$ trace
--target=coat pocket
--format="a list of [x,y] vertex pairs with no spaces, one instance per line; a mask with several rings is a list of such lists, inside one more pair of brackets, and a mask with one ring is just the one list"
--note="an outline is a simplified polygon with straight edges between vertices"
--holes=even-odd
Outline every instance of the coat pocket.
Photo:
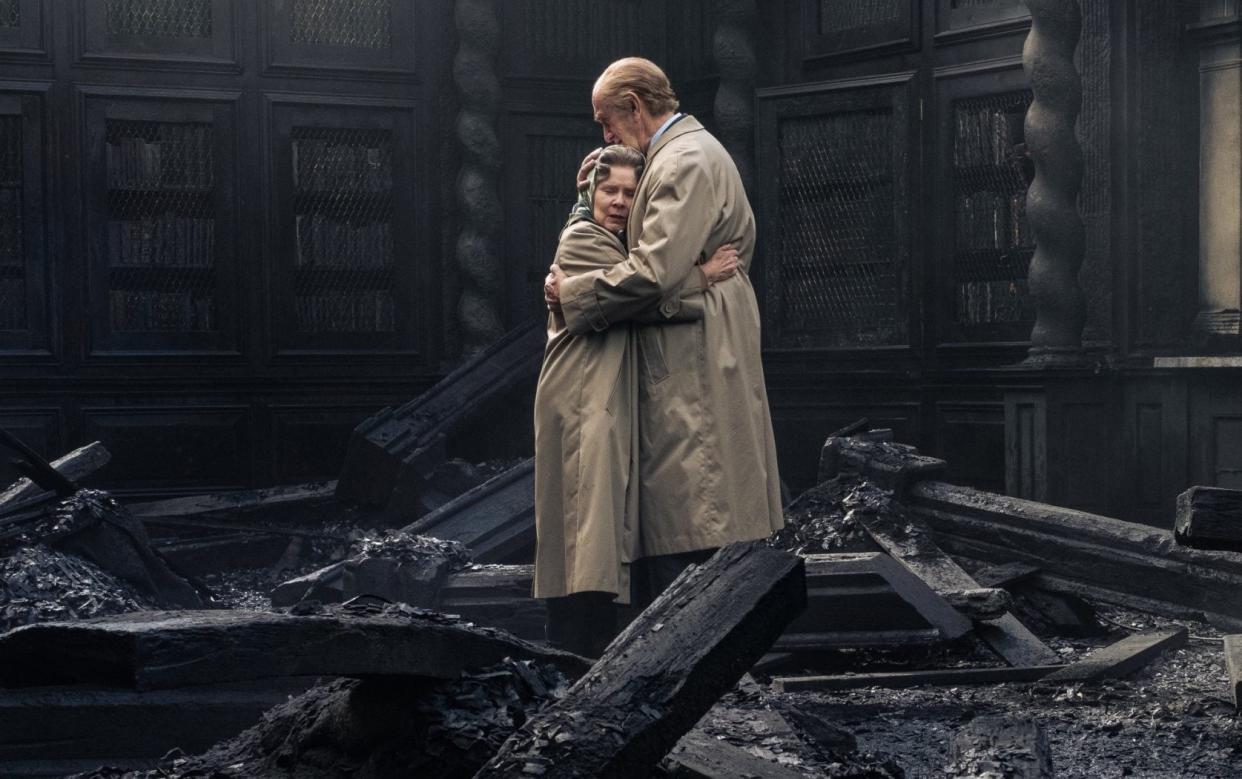
[[659,327],[644,327],[639,332],[639,346],[642,369],[649,384],[658,384],[668,377],[669,371],[666,360],[662,334]]

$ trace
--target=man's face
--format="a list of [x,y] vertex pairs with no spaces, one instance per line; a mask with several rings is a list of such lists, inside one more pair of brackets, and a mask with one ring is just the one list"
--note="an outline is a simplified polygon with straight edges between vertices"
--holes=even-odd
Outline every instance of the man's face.
[[637,178],[635,168],[613,165],[609,177],[597,183],[594,195],[593,214],[595,221],[616,234],[625,229],[637,185]]
[[649,138],[643,137],[638,110],[627,110],[602,102],[597,94],[593,94],[592,99],[595,120],[601,127],[605,142],[609,144],[622,144],[644,152]]

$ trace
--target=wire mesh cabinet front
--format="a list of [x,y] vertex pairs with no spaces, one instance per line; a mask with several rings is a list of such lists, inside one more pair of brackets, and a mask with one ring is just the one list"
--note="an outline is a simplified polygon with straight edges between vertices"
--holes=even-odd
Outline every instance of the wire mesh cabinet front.
[[397,108],[323,107],[288,104],[276,106],[274,117],[276,220],[273,228],[277,267],[272,292],[277,352],[416,352],[425,317],[418,293],[430,289],[413,247],[420,232],[411,193],[418,188],[411,111]]
[[0,351],[43,351],[49,347],[48,297],[46,293],[49,265],[46,247],[43,148],[43,95],[0,92]]
[[810,92],[761,94],[759,120],[760,242],[766,346],[775,349],[836,349],[894,347],[909,345],[911,328],[910,289],[910,123],[908,76],[897,76],[885,84],[823,85]]

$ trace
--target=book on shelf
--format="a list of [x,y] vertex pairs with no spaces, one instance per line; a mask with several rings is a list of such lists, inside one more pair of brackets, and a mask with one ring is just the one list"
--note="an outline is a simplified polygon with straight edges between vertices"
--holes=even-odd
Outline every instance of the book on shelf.
[[111,290],[109,300],[110,307],[109,316],[112,332],[204,332],[215,330],[214,297],[209,293],[185,291],[173,292],[122,289]]
[[214,263],[214,219],[181,216],[166,213],[158,216],[146,216],[135,219],[110,219],[107,223],[107,249],[110,266],[211,267]]
[[390,144],[344,143],[321,138],[294,138],[292,145],[292,164],[295,189],[302,191],[355,191],[376,193],[390,191],[392,184],[392,158]]
[[106,143],[106,165],[108,185],[111,189],[156,190],[160,189],[202,191],[212,187],[214,151],[211,144],[211,129],[209,125],[189,125],[160,123],[156,132],[158,139],[152,140],[139,136],[122,136]]
[[387,290],[362,290],[364,291],[298,295],[295,299],[296,328],[300,333],[371,333],[392,332],[395,328],[395,308],[392,292]]
[[27,326],[27,309],[26,288],[25,279],[0,278],[0,330],[25,330]]
[[295,214],[295,260],[298,267],[346,268],[351,269],[384,269],[392,266],[392,246],[391,225],[387,220],[361,223],[344,222],[318,212]]
[[0,263],[5,265],[20,264],[24,262],[22,211],[22,194],[20,190],[9,188],[0,188]]

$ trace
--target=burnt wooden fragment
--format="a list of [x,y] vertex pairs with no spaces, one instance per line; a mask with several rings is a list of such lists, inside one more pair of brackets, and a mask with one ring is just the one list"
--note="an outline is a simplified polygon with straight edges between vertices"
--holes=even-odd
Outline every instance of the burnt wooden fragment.
[[[49,465],[70,480],[77,482],[96,472],[110,461],[111,453],[99,442],[94,442],[69,453],[54,461]],[[49,493],[35,484],[28,478],[21,478],[0,492],[0,511],[7,511],[23,504],[27,504],[41,495]]]
[[979,588],[954,590],[945,593],[945,601],[962,614],[974,620],[984,620],[1000,618],[1011,609],[1013,604],[1012,597],[1003,589],[987,587],[977,587]]
[[378,557],[358,557],[340,562],[281,584],[271,594],[271,603],[277,607],[287,607],[304,600],[326,604],[337,603],[362,595],[369,595],[421,607],[434,606],[440,588],[448,573],[450,562],[445,558],[410,561],[395,560]]
[[[223,530],[228,529],[293,535],[304,534],[309,531],[296,529],[300,525],[312,525],[346,515],[349,509],[335,497],[336,483],[331,481],[193,496],[130,504],[126,505],[131,514],[150,526],[186,529]],[[261,526],[257,523],[272,523],[280,527]]]
[[1126,676],[1139,670],[1166,651],[1184,646],[1188,638],[1188,631],[1181,626],[1174,628],[1166,628],[1136,633],[1088,655],[1084,658],[1044,678],[1043,682],[1059,684],[1084,682],[1084,683]]
[[891,442],[891,431],[872,431],[847,437],[829,437],[822,448],[817,479],[821,482],[834,478],[842,469],[853,470],[869,481],[900,494],[916,481],[943,476],[947,469],[947,463],[941,459],[920,455],[914,446]]
[[199,576],[226,571],[273,566],[287,548],[290,542],[288,537],[282,535],[262,534],[242,531],[216,534],[210,537],[181,538],[162,538],[153,540],[153,547],[176,569],[189,575]]
[[949,763],[945,768],[945,776],[955,779],[984,779],[988,777],[1005,777],[1009,779],[1049,779],[1054,775],[1049,743],[1044,729],[1034,720],[1015,721],[1001,717],[988,717],[975,718],[956,735],[950,746]]
[[1015,588],[1015,607],[1025,624],[1032,625],[1043,632],[1066,636],[1083,637],[1101,634],[1103,629],[1096,619],[1094,607],[1087,601],[1071,593],[1062,593],[1046,591],[1033,583],[1020,585]]
[[1040,588],[1069,591],[1097,600],[1167,614],[1202,613],[1218,624],[1242,626],[1242,553],[1192,549],[1178,544],[1167,530],[941,482],[923,481],[911,488],[908,505],[930,528],[938,545],[956,555],[989,562],[1020,562],[1040,567]]
[[971,624],[922,581],[890,557],[880,553],[813,555],[806,557],[807,609],[789,625],[773,647],[777,651],[928,644],[958,638],[971,630]]
[[237,611],[148,612],[69,623],[47,623],[22,627],[0,636],[0,683],[6,686],[94,683],[145,690],[291,676],[354,676],[391,675],[454,678],[463,670],[495,664],[504,658],[540,659],[554,664],[573,677],[584,672],[589,663],[575,655],[532,645],[499,631],[469,626],[436,613],[407,609],[395,614],[355,616],[345,611],[306,615]]
[[264,712],[306,689],[307,681],[267,680],[254,682],[141,692],[76,686],[0,690],[0,764],[7,775],[24,774],[51,776],[91,770],[106,762],[112,765],[129,761],[154,761],[176,747],[193,754],[258,723]]
[[472,560],[479,563],[519,563],[532,559],[535,540],[534,507],[534,459],[530,458],[470,490],[402,529],[406,533],[460,542],[470,549]]
[[1180,543],[1197,548],[1242,550],[1242,490],[1200,486],[1193,486],[1179,495],[1176,501],[1175,536]]
[[1242,708],[1242,635],[1236,634],[1224,636],[1223,645],[1226,667],[1229,679],[1229,689],[1230,697],[1236,708]]
[[808,690],[845,690],[871,687],[896,688],[936,685],[990,684],[1017,682],[1035,682],[1066,666],[1059,664],[1051,665],[1016,667],[962,668],[830,675],[787,676],[775,677],[772,681],[776,689],[785,692]]
[[472,358],[418,398],[396,409],[386,409],[360,424],[352,434],[336,490],[339,496],[384,509],[408,521],[423,514],[430,508],[421,495],[437,465],[447,458],[445,447],[448,437],[467,423],[487,413],[516,388],[535,385],[547,339],[543,320],[532,319]]
[[1040,573],[1040,568],[1022,563],[1011,562],[1001,565],[988,566],[975,572],[972,577],[981,587],[996,587],[1007,588],[1028,581]]
[[[939,548],[919,522],[911,517],[901,517],[905,522],[899,523],[892,512],[880,513],[853,509],[851,514],[883,549],[905,565],[938,593],[952,597],[965,590],[977,589],[978,585],[961,567]],[[976,622],[977,635],[1012,666],[1037,666],[1058,664],[1059,657],[1010,613],[998,618]]]
[[5,448],[21,456],[11,461],[14,469],[43,490],[53,492],[62,497],[66,497],[76,492],[78,488],[76,483],[15,436],[5,429],[0,428],[0,448]]
[[740,747],[715,738],[700,730],[696,729],[686,734],[672,750],[664,761],[665,775],[685,779],[747,779],[753,777],[769,777],[773,779],[796,779],[803,776],[801,772],[751,754]]
[[724,692],[730,689],[765,651],[805,605],[804,567],[801,558],[769,548],[758,541],[725,546],[703,565],[689,568],[609,646],[602,658],[562,698],[525,725],[476,776],[497,777],[536,772],[548,777],[645,777]]

